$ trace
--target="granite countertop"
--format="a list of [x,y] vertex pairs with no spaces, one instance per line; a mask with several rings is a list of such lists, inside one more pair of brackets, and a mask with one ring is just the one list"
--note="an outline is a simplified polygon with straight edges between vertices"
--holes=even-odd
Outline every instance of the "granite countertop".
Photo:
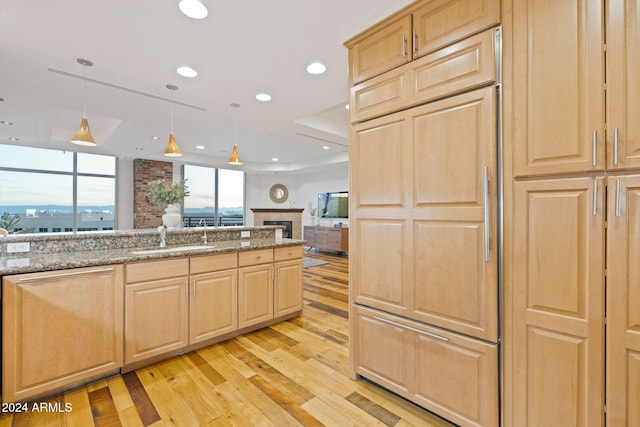
[[[85,250],[41,253],[35,252],[29,252],[0,256],[0,276],[25,273],[59,270],[73,268],[97,266],[158,259],[209,254],[233,252],[289,246],[303,245],[304,241],[284,238],[277,241],[273,239],[250,239],[223,241],[214,241],[204,249],[197,249],[138,254],[133,252],[154,249],[161,249],[157,246],[153,247]],[[192,245],[168,245],[166,249],[173,247],[196,246]]]

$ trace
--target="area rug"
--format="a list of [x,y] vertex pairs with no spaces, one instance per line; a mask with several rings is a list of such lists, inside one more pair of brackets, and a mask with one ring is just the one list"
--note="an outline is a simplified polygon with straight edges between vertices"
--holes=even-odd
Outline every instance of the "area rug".
[[307,257],[303,257],[303,264],[305,268],[310,267],[327,264],[329,263],[326,261],[320,260],[313,258]]

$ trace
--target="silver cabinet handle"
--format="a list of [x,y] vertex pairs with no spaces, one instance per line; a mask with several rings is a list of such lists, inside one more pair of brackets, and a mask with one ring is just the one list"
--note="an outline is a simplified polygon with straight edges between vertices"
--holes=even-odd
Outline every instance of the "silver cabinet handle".
[[401,56],[404,58],[406,58],[407,54],[406,49],[406,39],[405,34],[402,34],[401,52]]
[[592,133],[592,165],[595,166],[597,165],[597,132],[595,129]]
[[95,269],[91,270],[69,272],[38,276],[34,277],[20,278],[19,281],[22,282],[37,281],[37,280],[57,278],[68,277],[90,274],[99,273],[103,272],[114,271],[114,268],[103,268],[99,269]]
[[621,214],[620,198],[621,186],[620,181],[619,178],[616,182],[616,190],[615,211],[615,216],[620,218]]
[[424,335],[440,340],[447,342],[449,341],[449,339],[432,332],[424,331],[403,324],[387,319],[376,316],[374,316],[374,319],[396,326]]
[[415,28],[413,31],[413,49],[414,59],[418,52],[417,46],[418,48],[418,38],[417,31]]
[[619,143],[619,128],[615,128],[614,131],[614,165],[618,167],[619,159],[618,160],[619,153],[618,149]]
[[594,180],[594,185],[593,204],[593,213],[592,211],[593,216],[596,216],[597,214],[597,203],[598,185],[598,181],[596,180]]
[[484,165],[483,170],[483,196],[484,218],[484,260],[487,264],[490,260],[490,229],[489,194],[489,180],[488,167]]
[[195,296],[196,294],[196,288],[197,280],[195,279],[193,279],[192,286],[193,284],[192,289],[192,295]]

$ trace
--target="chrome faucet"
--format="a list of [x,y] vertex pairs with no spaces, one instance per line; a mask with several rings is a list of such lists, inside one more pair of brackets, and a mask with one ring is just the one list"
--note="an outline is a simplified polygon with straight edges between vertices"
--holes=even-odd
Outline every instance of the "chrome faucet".
[[201,218],[199,222],[199,225],[204,226],[204,234],[202,238],[204,245],[206,245],[208,244],[207,239],[207,226],[205,218]]
[[158,227],[158,230],[160,238],[160,247],[162,248],[166,247],[166,229],[164,225],[162,225]]

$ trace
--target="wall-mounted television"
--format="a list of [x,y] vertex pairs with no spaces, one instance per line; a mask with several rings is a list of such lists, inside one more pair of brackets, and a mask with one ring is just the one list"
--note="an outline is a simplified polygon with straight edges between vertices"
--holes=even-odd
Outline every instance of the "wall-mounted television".
[[323,218],[348,218],[349,207],[348,202],[349,195],[348,191],[343,191],[339,192],[334,192],[318,193],[318,217]]

